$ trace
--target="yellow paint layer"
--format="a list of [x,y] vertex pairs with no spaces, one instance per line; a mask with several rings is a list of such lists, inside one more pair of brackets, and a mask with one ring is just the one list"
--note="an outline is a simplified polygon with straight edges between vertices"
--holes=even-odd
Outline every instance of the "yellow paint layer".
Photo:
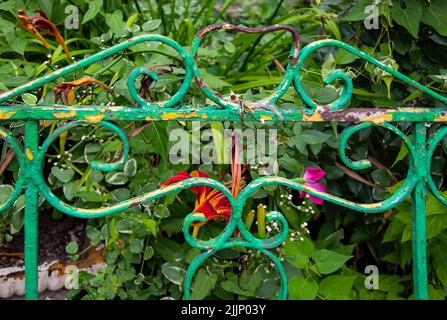
[[57,112],[53,113],[53,116],[56,118],[66,118],[75,117],[77,114],[75,110],[71,110],[73,111],[65,112]]
[[363,121],[368,122],[376,123],[377,124],[381,124],[388,121],[392,121],[393,119],[393,115],[391,114],[380,114],[382,115],[378,115],[370,117],[364,118]]
[[321,115],[319,111],[317,110],[315,110],[310,116],[306,114],[303,115],[303,120],[306,121],[313,122],[317,121],[321,121]]
[[92,123],[97,123],[103,120],[105,116],[106,115],[100,114],[96,115],[92,115],[84,116],[84,119]]
[[27,148],[26,151],[26,155],[28,159],[32,161],[34,158],[34,157],[30,149]]
[[16,113],[13,111],[5,112],[7,111],[0,111],[0,119],[4,120],[8,119]]
[[263,120],[272,120],[272,116],[266,115],[261,115],[260,119]]
[[[200,117],[200,115],[195,111],[188,114],[187,113],[169,112],[164,112],[161,119],[166,120],[183,119],[185,119],[195,117]],[[203,118],[207,118],[207,115],[205,114],[201,116]]]

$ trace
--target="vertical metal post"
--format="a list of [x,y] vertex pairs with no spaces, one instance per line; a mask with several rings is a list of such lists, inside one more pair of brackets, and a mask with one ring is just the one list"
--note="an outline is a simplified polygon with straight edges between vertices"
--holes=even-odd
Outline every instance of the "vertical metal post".
[[25,220],[24,224],[25,232],[25,291],[27,300],[38,300],[38,214],[37,210],[38,204],[38,189],[33,178],[36,170],[34,161],[38,148],[38,121],[28,120],[25,123],[24,145],[25,144],[25,172],[22,173],[26,176],[25,205]]
[[416,123],[413,131],[415,150],[414,168],[418,181],[412,193],[412,206],[413,210],[412,219],[413,272],[414,292],[415,298],[419,300],[428,300],[427,268],[426,235],[426,204],[427,190],[426,179],[429,174],[427,163],[427,151],[426,144],[427,140],[425,123]]

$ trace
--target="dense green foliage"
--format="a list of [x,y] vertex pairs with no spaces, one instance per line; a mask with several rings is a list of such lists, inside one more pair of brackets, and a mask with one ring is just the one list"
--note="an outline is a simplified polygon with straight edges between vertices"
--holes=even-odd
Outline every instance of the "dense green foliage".
[[[17,8],[23,8],[29,16],[34,9],[42,9],[58,27],[75,61],[138,34],[153,33],[166,35],[188,49],[196,32],[208,24],[222,22],[252,26],[287,24],[297,29],[303,44],[319,39],[333,38],[347,42],[416,80],[443,94],[446,89],[447,56],[443,53],[447,46],[447,2],[440,0],[376,0],[380,15],[378,29],[367,30],[363,23],[367,15],[364,10],[371,0],[285,1],[183,0],[143,1],[107,0],[33,1],[9,0],[0,3],[0,90],[7,90],[69,64],[62,47],[51,37],[45,37],[52,47],[48,51],[37,38],[16,25]],[[290,237],[277,253],[283,258],[289,281],[289,299],[391,299],[412,298],[411,215],[410,199],[391,211],[375,215],[353,212],[328,203],[318,207],[292,193],[291,201],[281,200],[291,191],[277,186],[261,189],[246,205],[245,215],[260,203],[284,213],[290,224]],[[83,275],[82,288],[71,292],[72,296],[88,299],[153,299],[182,297],[182,282],[188,265],[197,252],[185,243],[181,232],[182,218],[194,208],[194,196],[189,190],[107,218],[90,221],[86,231],[93,245],[105,244],[108,267],[94,276]],[[95,126],[77,128],[70,132],[65,143],[55,144],[48,154],[48,165],[43,169],[49,184],[56,194],[79,207],[99,207],[156,189],[160,183],[181,170],[201,169],[217,179],[230,180],[225,165],[190,166],[170,164],[167,158],[170,129],[191,127],[187,122],[141,123],[120,123],[129,135],[131,158],[122,170],[104,175],[88,166],[92,159],[112,160],[122,151],[119,140],[107,131]],[[367,128],[350,140],[350,156],[354,159],[371,159],[374,169],[354,172],[343,166],[338,158],[338,135],[346,124],[332,123],[264,125],[225,123],[227,127],[273,127],[278,129],[280,175],[290,178],[301,177],[306,167],[318,166],[327,172],[324,181],[329,193],[364,203],[379,201],[389,196],[405,177],[408,168],[405,148],[400,138],[385,130]],[[266,97],[280,81],[291,45],[289,34],[278,32],[262,36],[232,33],[220,31],[208,36],[199,52],[199,64],[205,80],[214,89],[227,94],[233,91],[247,99]],[[355,87],[351,107],[415,105],[434,105],[438,104],[372,66],[343,51],[333,48],[322,50],[307,61],[302,81],[317,103],[328,103],[337,97],[339,87],[323,85],[322,75],[334,69],[344,69],[353,77]],[[151,90],[153,100],[162,100],[177,89],[184,73],[177,53],[163,44],[139,45],[67,77],[66,82],[89,75],[114,88],[111,93],[99,87],[77,92],[76,103],[131,104],[126,85],[127,75],[136,66],[158,64],[176,64],[171,73],[164,74]],[[278,289],[278,282],[269,261],[255,252],[242,249],[222,251],[200,269],[193,284],[193,298],[245,299],[256,297],[273,299]],[[447,291],[447,209],[430,194],[427,205],[427,228],[429,263],[429,294],[432,299],[445,299]],[[8,242],[22,228],[24,200],[21,196],[15,205],[0,217],[0,242]],[[16,99],[16,103],[54,103],[54,83]],[[432,173],[439,188],[445,188],[446,158],[444,140],[433,160]],[[0,202],[6,199],[17,176],[18,164],[12,159],[0,179]],[[65,7],[74,4],[80,12],[80,30],[64,30]],[[364,285],[366,265],[378,265],[380,272],[379,290],[367,290]],[[218,234],[224,225],[216,221],[203,227],[199,236],[204,239]],[[196,105],[209,103],[194,84],[185,102]],[[303,107],[302,102],[291,87],[280,103]],[[24,123],[1,121],[20,137]],[[42,201],[39,211],[52,213],[54,219],[63,219],[62,215]],[[48,123],[40,128],[42,136],[47,136],[59,124]],[[74,260],[79,257],[78,247],[74,243],[66,248]],[[247,166],[246,181],[257,177],[257,171]],[[7,159],[7,147],[2,146],[1,163]],[[399,126],[410,135],[409,127]]]

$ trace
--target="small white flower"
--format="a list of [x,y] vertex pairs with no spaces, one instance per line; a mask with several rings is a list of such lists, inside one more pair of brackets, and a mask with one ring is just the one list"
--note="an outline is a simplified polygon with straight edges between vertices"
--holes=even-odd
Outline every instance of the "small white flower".
[[304,241],[304,238],[302,237],[300,237],[300,241]]

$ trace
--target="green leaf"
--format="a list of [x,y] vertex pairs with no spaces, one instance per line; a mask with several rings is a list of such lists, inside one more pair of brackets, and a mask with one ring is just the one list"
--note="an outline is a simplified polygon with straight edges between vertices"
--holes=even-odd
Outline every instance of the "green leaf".
[[37,100],[38,101],[37,97],[33,94],[29,93],[25,93],[23,94],[22,95],[22,99],[25,104],[31,105],[36,104]]
[[398,162],[404,159],[408,153],[408,149],[405,143],[402,143],[398,154],[394,162],[391,167],[391,168],[395,166],[397,162]]
[[[21,55],[23,55],[25,51],[27,43],[27,40],[17,27],[8,32],[5,32],[5,38],[8,43],[8,44],[13,50]],[[0,20],[0,24],[1,22],[3,28],[3,24],[2,22],[6,20]]]
[[334,101],[338,98],[338,93],[334,88],[330,87],[325,87],[317,90],[314,95],[315,102],[319,104],[328,104]]
[[444,0],[433,0],[430,5],[425,8],[422,15],[422,22],[434,28],[439,34],[443,36],[447,36],[447,19],[445,18],[447,15],[447,2]]
[[392,183],[391,176],[388,170],[384,168],[381,168],[374,170],[371,174],[372,177],[377,184],[381,186],[387,187],[391,185]]
[[112,185],[123,185],[127,183],[128,182],[128,178],[124,173],[120,172],[109,172],[106,176],[105,178],[106,182]]
[[224,87],[228,87],[232,85],[216,76],[209,73],[205,70],[204,69],[200,69],[200,72],[204,81],[213,89],[220,89]]
[[161,20],[159,19],[154,19],[156,20],[152,20],[145,22],[142,26],[142,30],[146,32],[154,31],[156,29],[160,26],[161,22]]
[[134,239],[132,240],[131,240],[129,248],[131,252],[137,254],[142,252],[144,247],[144,244],[142,239]]
[[123,219],[116,223],[116,228],[119,233],[131,234],[132,232],[132,228],[129,221],[127,219]]
[[103,197],[100,193],[93,191],[80,191],[75,193],[76,196],[81,198],[83,201],[92,202],[101,202],[105,199]]
[[231,42],[227,41],[226,41],[224,45],[225,50],[229,53],[234,53],[236,51],[236,47]]
[[125,164],[123,170],[125,175],[129,176],[127,177],[132,177],[136,174],[137,170],[137,163],[135,159],[131,158]]
[[447,288],[447,256],[446,245],[442,246],[441,244],[435,244],[431,250],[432,255],[433,259],[433,265],[436,275],[443,285],[443,286]]
[[405,28],[414,38],[418,39],[419,28],[422,16],[422,4],[417,0],[406,0],[405,3],[406,7],[405,9],[400,6],[399,2],[394,3],[391,9],[391,15],[394,21],[398,24]]
[[287,154],[285,156],[281,157],[278,161],[280,166],[291,172],[295,173],[298,175],[304,171],[304,168],[302,164],[296,159],[291,157]]
[[349,295],[354,282],[355,276],[349,276],[333,275],[325,278],[320,282],[319,287],[319,293],[325,298],[329,300],[348,300],[350,299]]
[[112,14],[106,14],[105,21],[107,25],[111,28],[114,33],[118,35],[122,34],[122,33],[124,29],[123,17],[123,13],[120,9],[116,9]]
[[330,250],[325,249],[321,249],[316,251],[312,254],[312,258],[315,262],[319,272],[322,274],[328,274],[332,273],[336,271],[344,265],[351,257],[351,256],[342,255]]
[[371,0],[357,0],[345,16],[341,17],[342,22],[343,21],[362,21],[366,19],[368,15],[369,14],[365,13],[365,8],[373,3]]
[[157,233],[157,224],[155,220],[147,218],[146,220],[145,218],[143,223],[149,232],[155,237]]
[[144,131],[146,136],[156,150],[156,151],[162,158],[166,159],[168,152],[167,148],[168,140],[166,133],[166,131],[162,125],[158,123],[151,122],[151,123]]
[[77,253],[78,249],[78,245],[76,241],[73,241],[68,244],[67,245],[65,249],[68,254],[72,255]]
[[89,225],[86,227],[86,231],[87,235],[90,239],[93,245],[95,245],[99,243],[100,241],[100,231],[97,229]]
[[218,278],[216,272],[210,275],[205,269],[201,268],[198,272],[195,280],[191,288],[192,292],[191,296],[192,300],[201,300],[208,296],[212,289],[214,289],[216,283]]
[[293,300],[314,300],[318,292],[319,287],[317,283],[313,280],[309,279],[305,279],[299,276],[294,276],[289,282],[288,289],[289,287],[289,298]]
[[94,0],[90,2],[89,5],[88,9],[83,18],[82,23],[83,24],[91,20],[96,17],[96,16],[100,11],[103,5],[103,0]]
[[154,253],[154,248],[153,250],[152,246],[147,246],[145,249],[143,257],[144,260],[147,260],[153,257]]
[[161,267],[161,272],[168,280],[177,285],[181,285],[186,274],[186,270],[170,262],[165,262]]
[[0,185],[0,203],[2,203],[8,200],[10,197],[13,191],[13,187],[12,186],[7,184],[2,184],[4,185]]
[[326,142],[330,137],[330,135],[319,131],[313,130],[306,130],[301,133],[299,137],[306,143],[309,144],[320,144]]
[[306,237],[305,236],[304,241],[294,241],[286,240],[286,243],[284,247],[285,258],[287,262],[288,262],[298,269],[303,269],[307,267],[309,260],[310,255],[311,257],[314,250],[314,246],[311,240]]
[[65,183],[66,183],[70,182],[73,177],[75,173],[73,169],[69,168],[68,169],[64,169],[54,166],[51,168],[51,172],[60,182]]

